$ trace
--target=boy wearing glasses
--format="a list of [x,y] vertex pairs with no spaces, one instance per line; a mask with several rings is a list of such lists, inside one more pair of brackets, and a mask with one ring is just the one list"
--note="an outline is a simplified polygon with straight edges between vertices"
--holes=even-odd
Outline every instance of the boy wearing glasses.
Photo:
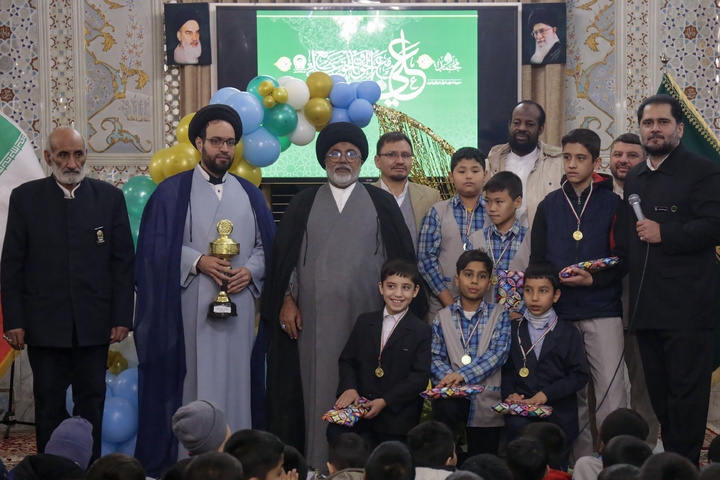
[[409,138],[402,132],[393,131],[385,133],[378,139],[375,160],[375,164],[381,173],[380,178],[373,185],[391,193],[395,198],[403,214],[404,219],[413,239],[413,243],[417,246],[417,235],[423,218],[433,204],[442,200],[440,194],[436,189],[409,181],[408,177],[411,171],[414,158],[413,148]]
[[[137,454],[152,475],[157,476],[177,460],[177,451],[166,447],[173,444],[171,421],[173,413],[182,405],[201,398],[216,403],[226,414],[226,421],[232,431],[251,428],[251,378],[263,380],[251,367],[251,354],[255,340],[255,300],[262,290],[265,273],[265,262],[274,238],[275,226],[272,215],[260,190],[246,180],[228,173],[235,154],[235,147],[242,134],[241,119],[234,109],[225,105],[210,105],[197,111],[189,126],[189,138],[201,154],[201,161],[194,169],[166,178],[157,188],[146,205],[138,239],[136,268],[137,294],[135,337],[140,363],[140,384],[141,426],[138,433]],[[227,261],[208,254],[208,244],[219,237],[218,223],[229,219],[233,227],[229,237],[239,243],[239,254]],[[211,307],[224,280],[226,293],[236,306],[236,312],[229,311],[225,317],[220,316],[223,312]]]

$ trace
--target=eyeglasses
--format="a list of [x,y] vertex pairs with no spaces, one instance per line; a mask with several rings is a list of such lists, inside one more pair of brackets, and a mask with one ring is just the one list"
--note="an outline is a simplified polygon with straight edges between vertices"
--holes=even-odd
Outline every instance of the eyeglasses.
[[351,150],[344,153],[339,151],[333,151],[327,154],[325,157],[334,163],[338,163],[343,156],[348,163],[353,163],[357,161],[361,158],[359,153],[355,151]]
[[395,151],[390,152],[377,154],[380,156],[382,156],[394,159],[402,158],[404,160],[410,160],[414,159],[414,155],[408,152],[404,152],[400,153]]
[[531,31],[530,34],[533,38],[538,38],[536,37],[543,36],[543,37],[553,28],[542,28],[540,29]]
[[224,139],[217,137],[210,138],[205,138],[213,147],[217,148],[221,148],[224,143],[230,149],[234,148],[236,144],[236,140],[233,138],[228,139]]

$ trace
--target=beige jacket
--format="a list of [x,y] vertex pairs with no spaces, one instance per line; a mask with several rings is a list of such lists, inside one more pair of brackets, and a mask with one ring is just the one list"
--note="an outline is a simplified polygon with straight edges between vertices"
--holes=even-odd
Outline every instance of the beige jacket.
[[[412,182],[408,182],[408,192],[411,202],[416,223],[416,233],[419,233],[419,231],[422,220],[429,210],[432,205],[442,200],[440,193],[436,189],[423,185]],[[372,184],[374,186],[381,189],[381,183],[379,179],[378,181]]]
[[[529,175],[525,186],[526,196],[523,201],[527,208],[529,228],[531,228],[538,205],[545,197],[549,193],[559,188],[564,171],[561,148],[539,142],[540,153],[536,162]],[[487,180],[498,172],[505,170],[506,158],[510,151],[510,144],[497,145],[491,149],[487,159]]]

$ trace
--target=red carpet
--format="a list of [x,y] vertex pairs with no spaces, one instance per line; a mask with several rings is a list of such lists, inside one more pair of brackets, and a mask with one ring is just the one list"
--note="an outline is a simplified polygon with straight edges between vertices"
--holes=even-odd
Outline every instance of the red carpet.
[[[25,456],[37,453],[36,448],[36,441],[34,432],[16,433],[11,430],[9,439],[0,438],[0,458],[8,470],[18,464]],[[5,430],[4,425],[1,432],[4,437]]]

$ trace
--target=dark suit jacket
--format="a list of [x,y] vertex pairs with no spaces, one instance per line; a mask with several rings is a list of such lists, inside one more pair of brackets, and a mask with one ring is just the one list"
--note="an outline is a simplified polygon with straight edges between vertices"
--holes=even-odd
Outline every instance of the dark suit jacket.
[[553,330],[548,333],[544,339],[539,359],[534,351],[527,355],[526,365],[530,373],[525,379],[518,374],[523,365],[522,353],[517,338],[519,325],[523,348],[527,351],[532,344],[528,332],[527,321],[523,320],[521,325],[519,321],[513,321],[511,328],[511,347],[507,362],[502,368],[502,382],[501,387],[503,400],[514,392],[529,398],[541,391],[547,396],[547,404],[553,407],[553,414],[547,419],[562,428],[569,442],[576,438],[579,430],[576,393],[586,385],[589,379],[589,371],[583,342],[579,331],[571,324],[560,319]]
[[384,398],[388,405],[374,420],[374,431],[387,434],[404,435],[419,422],[423,401],[419,394],[427,388],[430,377],[431,349],[432,330],[429,324],[421,321],[410,310],[400,321],[388,340],[382,353],[383,377],[379,378],[374,373],[377,367],[381,343],[383,311],[363,314],[359,316],[339,359],[339,370],[340,378],[337,394],[339,396],[348,389],[356,389],[360,396],[370,399]]
[[[628,258],[630,278],[630,313],[637,308],[632,327],[636,329],[714,329],[717,317],[715,246],[720,244],[720,167],[704,157],[691,153],[681,143],[653,173],[644,161],[630,170],[624,185],[625,198],[614,229],[618,256]],[[658,244],[648,244],[639,240],[636,230],[636,217],[626,201],[631,194],[638,194],[645,217],[660,224],[662,242]],[[641,293],[640,288],[647,251],[647,261]]]
[[2,285],[2,309],[5,330],[24,328],[26,343],[32,346],[55,347],[73,347],[73,323],[76,327],[78,346],[102,345],[109,343],[111,328],[117,326],[132,327],[133,309],[133,273],[134,249],[123,192],[107,182],[86,178],[75,192],[75,199],[66,200],[54,177],[50,177],[26,183],[14,189],[10,197],[7,228],[0,267],[0,281]]

